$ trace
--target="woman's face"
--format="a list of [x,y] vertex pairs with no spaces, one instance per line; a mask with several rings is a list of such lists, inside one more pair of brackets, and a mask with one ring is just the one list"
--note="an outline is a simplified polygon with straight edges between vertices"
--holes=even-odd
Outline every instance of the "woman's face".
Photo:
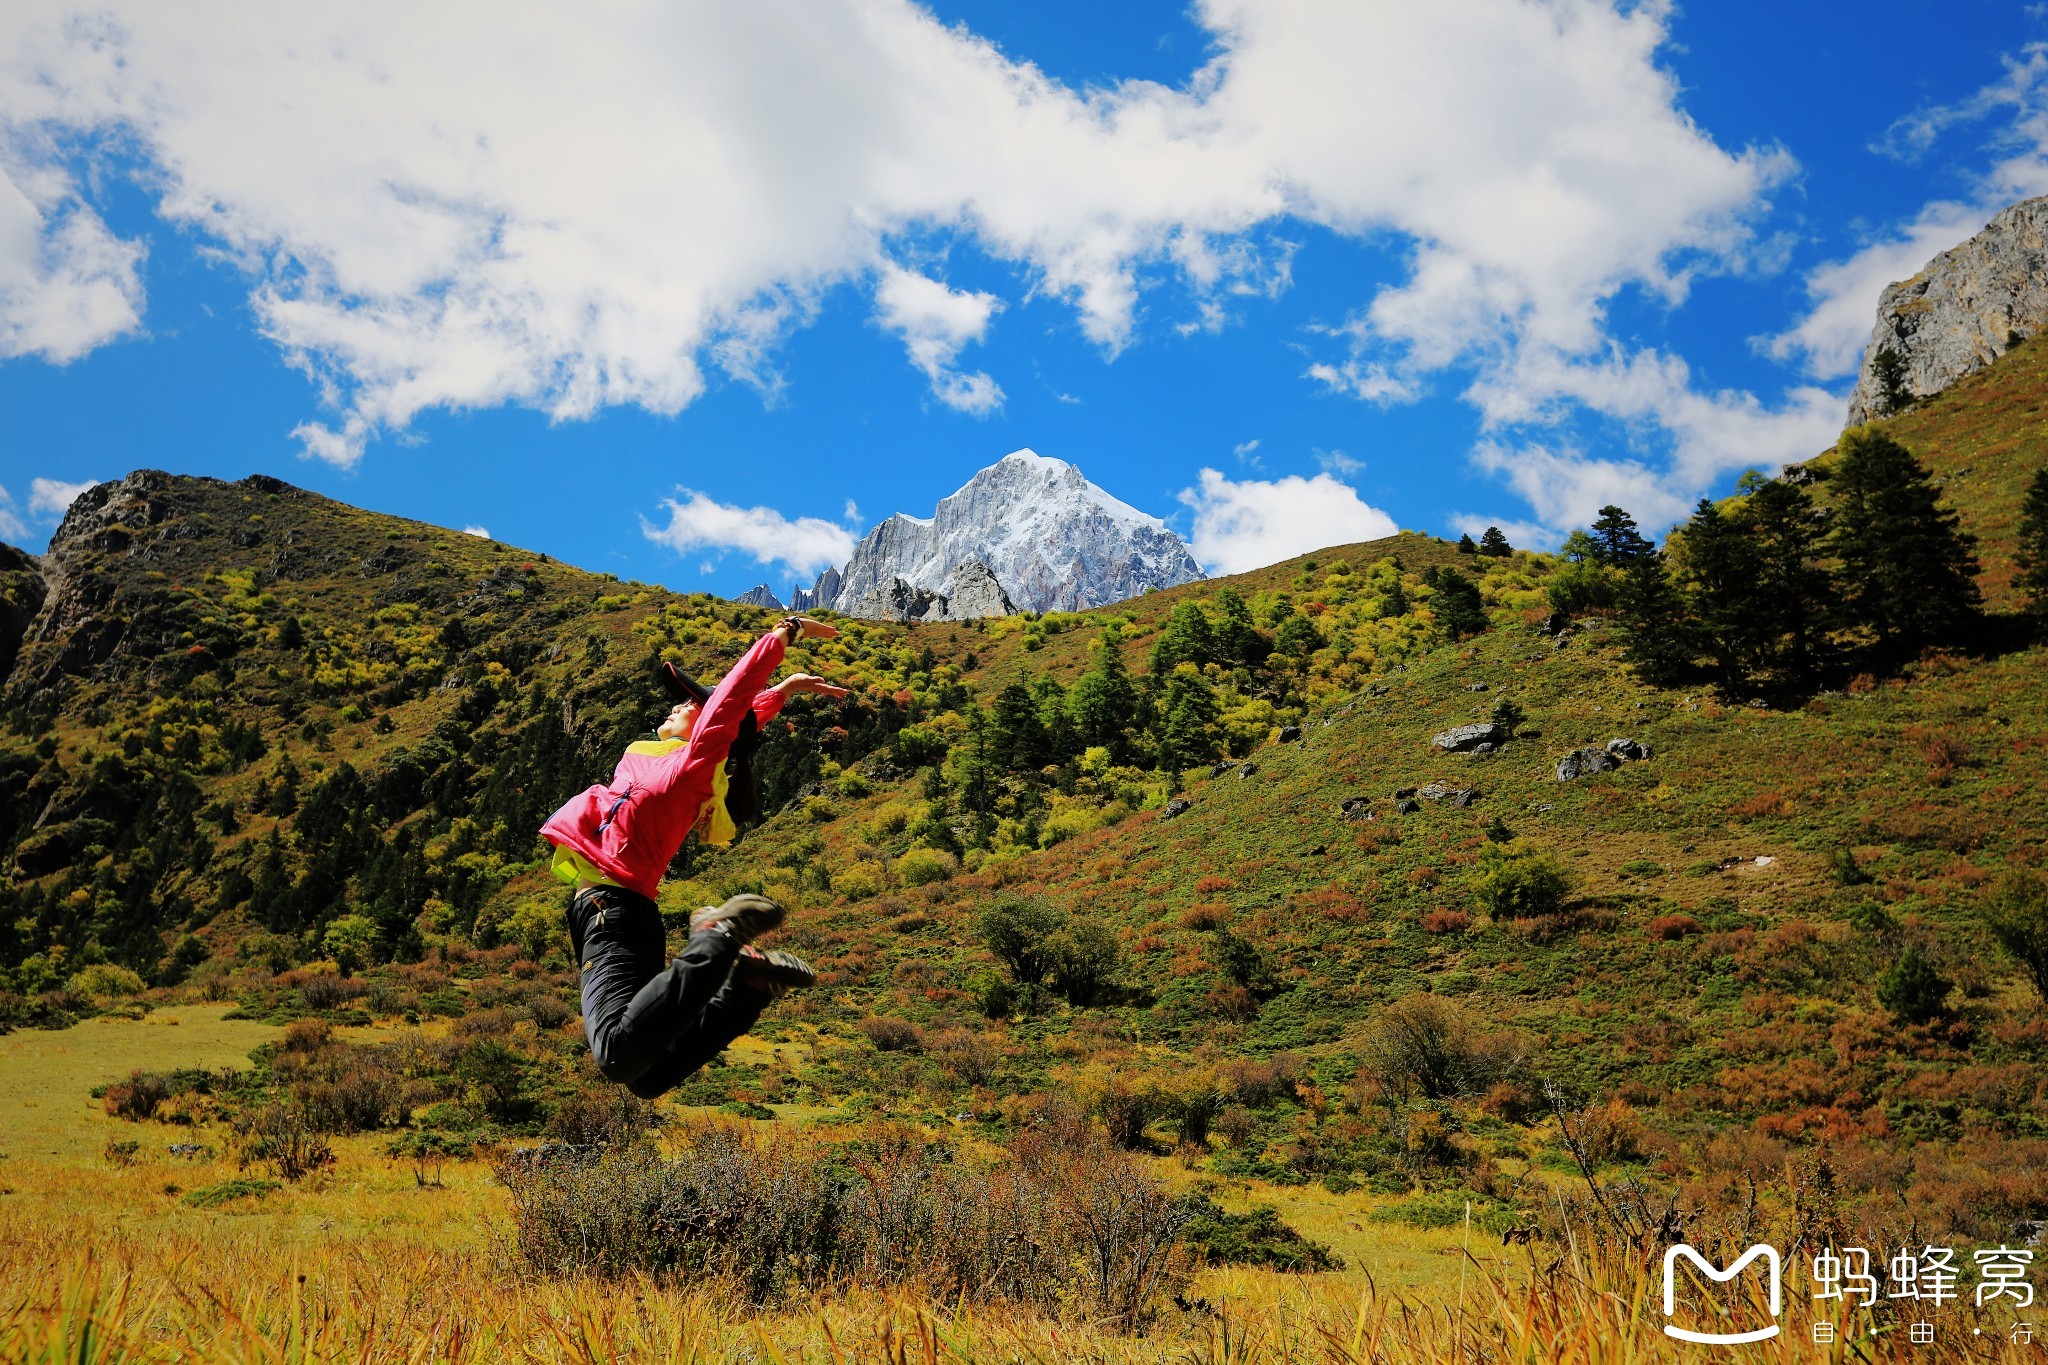
[[685,701],[676,705],[658,728],[657,733],[662,739],[688,739],[698,718],[699,708],[695,702]]

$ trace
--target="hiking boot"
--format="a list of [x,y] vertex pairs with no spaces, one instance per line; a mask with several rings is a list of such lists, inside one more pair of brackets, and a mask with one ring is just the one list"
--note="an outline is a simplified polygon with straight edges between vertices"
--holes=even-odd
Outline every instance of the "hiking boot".
[[720,906],[700,908],[690,916],[690,933],[694,935],[707,932],[715,932],[729,936],[744,944],[779,926],[785,918],[784,908],[765,897],[752,894],[742,894],[730,898]]
[[791,990],[812,986],[816,980],[816,972],[808,963],[793,954],[783,950],[762,951],[745,945],[733,969],[734,977],[751,988],[765,992],[773,998],[779,998]]

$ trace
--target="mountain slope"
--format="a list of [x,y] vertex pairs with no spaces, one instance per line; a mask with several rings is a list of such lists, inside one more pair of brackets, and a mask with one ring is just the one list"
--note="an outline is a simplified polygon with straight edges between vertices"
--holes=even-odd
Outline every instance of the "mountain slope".
[[[1987,1236],[2044,1210],[2017,1173],[2041,1166],[2048,1038],[2035,997],[1976,924],[1975,905],[2008,872],[2039,867],[2048,808],[2048,697],[2040,645],[1982,658],[1941,656],[1782,713],[1637,684],[1597,619],[1554,639],[1542,630],[1549,559],[1475,557],[1408,534],[1150,593],[1099,611],[913,626],[860,622],[791,662],[856,684],[846,708],[796,705],[763,754],[773,817],[732,851],[677,865],[661,899],[670,913],[749,887],[791,904],[790,942],[827,972],[822,989],[786,1000],[766,1026],[771,1041],[801,1040],[801,1062],[749,1052],[692,1079],[683,1102],[1015,1119],[1016,1096],[1055,1090],[1170,1139],[1202,1102],[1227,1138],[1194,1144],[1213,1178],[1289,1185],[1317,1179],[1356,1213],[1427,1195],[1511,1209],[1515,1179],[1565,1160],[1533,1076],[1594,1101],[1603,1162],[1659,1171],[1706,1205],[1830,1146],[1845,1204]],[[328,957],[389,988],[353,1007],[394,1018],[573,988],[534,826],[657,712],[653,656],[712,674],[772,618],[766,610],[609,582],[505,547],[349,508],[266,480],[228,484],[143,473],[82,499],[33,580],[48,595],[12,675],[0,755],[0,846],[22,869],[0,904],[0,1004],[10,1019],[57,1022],[91,1005],[65,986],[97,958],[145,971],[158,991],[215,990],[269,1015],[307,1010]],[[1949,480],[2001,603],[2019,486],[2044,461],[2048,358],[2025,345],[1890,426]],[[1110,628],[1155,713],[1201,678],[1231,762],[1174,779],[1135,751],[987,768],[988,716],[1025,716],[1084,677]],[[981,921],[1010,896],[1069,918],[1046,938],[1121,958],[1105,987],[1074,1004],[1059,973],[1019,983],[984,943]],[[1418,1000],[1444,1002],[1487,1083],[1406,1088],[1384,1065],[1382,1021]],[[1550,855],[1570,879],[1566,903],[1547,914],[1488,913],[1480,880],[1499,848]],[[1911,945],[1952,983],[1943,1015],[1899,1025],[1873,989]],[[1478,578],[1492,625],[1468,641],[1445,640],[1430,580],[1451,566]],[[1529,717],[1505,747],[1471,758],[1432,747],[1436,732],[1485,718],[1504,695]],[[1196,617],[1220,640],[1238,622],[1274,652],[1175,664]],[[1560,783],[1559,757],[1619,737],[1646,743],[1650,758]],[[1396,796],[1434,782],[1479,793],[1469,805]],[[37,596],[18,565],[10,601]]]

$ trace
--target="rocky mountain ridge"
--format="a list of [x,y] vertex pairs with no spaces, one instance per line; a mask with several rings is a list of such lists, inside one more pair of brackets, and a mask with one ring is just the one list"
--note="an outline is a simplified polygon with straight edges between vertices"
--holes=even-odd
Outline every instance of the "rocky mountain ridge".
[[[1206,577],[1185,546],[1164,523],[1123,503],[1088,481],[1074,465],[1027,450],[1016,451],[983,470],[938,505],[931,519],[898,513],[872,528],[843,568],[826,570],[812,587],[794,594],[791,604],[799,609],[827,607],[853,615],[885,615],[879,609],[914,600],[918,591],[949,600],[949,619],[967,619],[965,613],[992,614],[1001,599],[1027,611],[1079,611]],[[969,564],[990,575],[997,592],[977,580],[964,586],[955,580]]]
[[1887,415],[1875,367],[1878,355],[1890,348],[1905,360],[1904,387],[1912,399],[1926,398],[1985,366],[2048,323],[2048,196],[2018,202],[1997,214],[1979,234],[1939,255],[1910,279],[1889,285],[1880,297],[1876,320],[1846,416],[1850,426]]

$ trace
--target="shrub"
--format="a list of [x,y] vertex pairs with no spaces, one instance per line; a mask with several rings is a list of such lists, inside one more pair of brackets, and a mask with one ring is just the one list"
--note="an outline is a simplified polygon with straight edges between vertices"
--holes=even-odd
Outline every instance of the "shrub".
[[334,1163],[335,1158],[331,1145],[311,1127],[299,1113],[283,1105],[271,1104],[236,1125],[240,1141],[239,1164],[244,1167],[259,1162],[268,1164],[279,1179],[294,1183]]
[[1123,948],[1115,932],[1102,922],[1091,918],[1077,918],[1047,937],[1042,949],[1050,964],[1050,984],[1074,1006],[1084,1008],[1096,1003],[1111,987],[1122,962]]
[[879,894],[886,884],[885,873],[880,864],[872,861],[855,862],[831,876],[830,887],[834,893],[850,901],[864,900]]
[[757,1303],[848,1286],[916,1285],[938,1299],[1022,1302],[1046,1310],[1076,1300],[1129,1331],[1145,1324],[1160,1297],[1185,1283],[1189,1264],[1176,1248],[1194,1210],[1170,1196],[1148,1171],[1069,1122],[1028,1131],[995,1161],[969,1160],[906,1130],[873,1129],[856,1148],[841,1150],[785,1134],[763,1140],[735,1127],[704,1127],[687,1134],[669,1161],[642,1144],[611,1149],[595,1161],[507,1163],[497,1172],[511,1192],[516,1249],[542,1273],[624,1278],[641,1275],[719,1278]]
[[1553,855],[1522,840],[1513,840],[1506,843],[1488,843],[1480,851],[1475,891],[1482,906],[1496,918],[1525,918],[1553,914],[1561,909],[1571,889],[1569,876]]
[[331,1027],[324,1019],[297,1019],[286,1026],[280,1045],[282,1051],[286,1053],[311,1054],[319,1051],[330,1043]]
[[171,1097],[172,1091],[169,1080],[162,1075],[135,1070],[126,1082],[109,1086],[103,1097],[103,1107],[109,1116],[137,1121],[154,1119],[159,1108]]
[[183,1202],[190,1207],[202,1209],[214,1209],[238,1199],[251,1198],[260,1199],[282,1188],[278,1181],[268,1180],[236,1178],[192,1191],[184,1196]]
[[1881,975],[1877,984],[1877,999],[1901,1023],[1925,1023],[1941,1013],[1950,986],[1916,948],[1908,946],[1891,968]]
[[1426,913],[1421,917],[1420,926],[1424,932],[1434,935],[1462,933],[1471,926],[1472,917],[1468,912],[1452,909],[1438,909]]
[[926,848],[913,848],[897,859],[895,866],[896,875],[904,886],[913,887],[948,880],[958,872],[958,860],[951,854],[941,850]]
[[301,997],[308,1008],[319,1011],[336,1010],[368,993],[366,983],[326,973],[308,975],[299,985]]
[[1415,1095],[1432,1100],[1479,1094],[1527,1063],[1525,1049],[1510,1033],[1482,1031],[1459,1005],[1434,995],[1419,994],[1399,1000],[1381,1013],[1364,1039],[1364,1072],[1389,1096],[1404,1100]]
[[1980,902],[1979,913],[1991,935],[2026,970],[2041,997],[2048,1001],[2048,884],[2034,874],[2020,874],[2007,879],[1993,895]]
[[1206,1198],[1197,1198],[1194,1215],[1184,1232],[1191,1250],[1208,1263],[1260,1266],[1288,1273],[1306,1273],[1341,1269],[1343,1264],[1327,1246],[1306,1238],[1282,1221],[1272,1205],[1255,1205],[1244,1214],[1230,1214]]
[[98,999],[135,996],[146,989],[146,984],[138,974],[131,970],[109,963],[97,963],[88,966],[72,976],[67,984],[68,990],[79,996]]
[[1672,914],[1652,919],[1645,927],[1645,931],[1651,938],[1661,941],[1673,941],[1702,932],[1702,927],[1694,917],[1686,914]]
[[1000,1052],[993,1040],[974,1029],[954,1028],[929,1035],[924,1042],[948,1079],[959,1085],[980,1086],[989,1083],[1000,1060]]
[[1043,982],[1055,966],[1045,950],[1045,942],[1064,922],[1064,914],[1042,898],[1007,893],[990,904],[976,920],[977,933],[986,947],[1010,972],[1014,980],[1023,985]]
[[627,1144],[639,1138],[655,1121],[655,1107],[620,1085],[601,1084],[579,1087],[556,1106],[545,1127],[546,1135],[558,1141],[579,1146]]
[[861,1020],[857,1026],[877,1050],[914,1052],[923,1050],[924,1042],[922,1031],[914,1024],[901,1019],[881,1017],[870,1017]]

